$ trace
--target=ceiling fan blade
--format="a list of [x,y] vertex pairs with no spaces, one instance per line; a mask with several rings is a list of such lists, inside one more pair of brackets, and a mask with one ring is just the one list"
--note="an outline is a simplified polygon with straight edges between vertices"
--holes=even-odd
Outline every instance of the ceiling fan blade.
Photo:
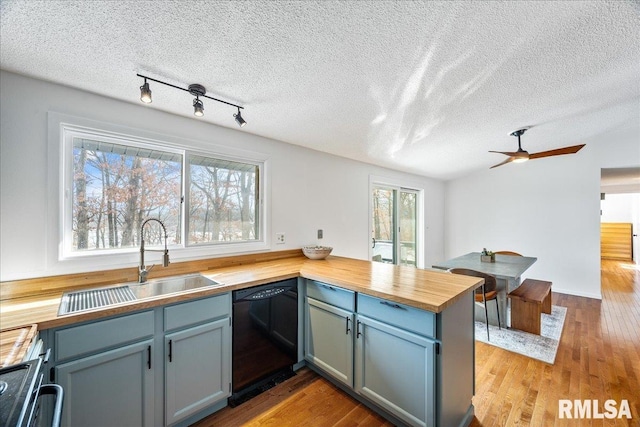
[[495,168],[511,162],[516,158],[514,157],[509,157],[509,158],[500,163],[495,165],[490,168]]
[[541,152],[536,153],[532,153],[529,155],[529,159],[534,159],[546,157],[577,153],[579,150],[585,146],[585,143],[580,145],[572,146]]
[[509,156],[514,156],[518,154],[517,152],[510,152],[494,151],[490,151],[488,152],[494,153],[498,153],[503,154]]

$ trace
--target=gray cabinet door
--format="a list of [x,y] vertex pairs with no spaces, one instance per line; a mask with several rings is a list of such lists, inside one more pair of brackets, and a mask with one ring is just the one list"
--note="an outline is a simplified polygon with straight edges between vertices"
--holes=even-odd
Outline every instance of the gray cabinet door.
[[66,363],[56,366],[56,379],[65,391],[62,419],[62,426],[154,426],[154,372],[150,364],[153,339],[144,341]]
[[366,317],[358,314],[356,330],[355,383],[356,391],[410,425],[419,426],[435,426],[435,396],[436,376],[435,355],[436,345],[435,341]]
[[305,304],[305,359],[336,379],[353,388],[353,326],[354,314],[350,312],[308,297]]
[[224,318],[220,320],[166,335],[165,340],[165,424],[170,425],[211,405],[228,397],[230,393],[230,380],[231,342],[229,318]]

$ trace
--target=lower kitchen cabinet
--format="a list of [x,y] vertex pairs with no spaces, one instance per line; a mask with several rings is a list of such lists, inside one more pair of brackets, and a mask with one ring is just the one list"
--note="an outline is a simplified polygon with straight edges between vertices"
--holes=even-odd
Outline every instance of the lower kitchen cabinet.
[[172,424],[213,404],[229,396],[230,374],[230,352],[229,345],[231,341],[229,319],[225,318],[220,320],[166,335],[165,340],[166,357],[165,362],[165,424]]
[[178,425],[194,422],[201,412],[211,411],[214,405],[224,406],[230,393],[231,363],[231,294],[226,294],[170,305],[128,315],[45,331],[48,346],[52,347],[54,356],[51,362],[55,374],[53,380],[62,386],[65,392],[62,419],[62,426],[145,426]]
[[149,339],[144,341],[100,353],[56,366],[56,380],[64,389],[63,417],[60,423],[64,426],[91,426],[95,425],[119,427],[126,426],[154,426],[154,373],[150,365],[153,340]]
[[326,284],[308,280],[305,304],[305,360],[320,372],[342,384],[355,395],[377,407],[397,424],[424,427],[451,427],[468,425],[473,417],[474,362],[473,291],[439,314],[363,294],[347,295],[349,291]]
[[305,359],[321,369],[338,381],[350,387],[353,387],[353,325],[354,313],[314,299],[307,297],[305,307]]
[[355,380],[355,391],[410,425],[425,426],[436,426],[435,405],[436,367],[435,361],[436,351],[436,342],[432,339],[420,336],[358,314],[356,329]]

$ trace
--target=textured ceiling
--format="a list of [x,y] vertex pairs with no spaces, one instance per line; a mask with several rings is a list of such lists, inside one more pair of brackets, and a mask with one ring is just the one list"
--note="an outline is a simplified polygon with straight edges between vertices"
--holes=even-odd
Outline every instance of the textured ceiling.
[[[513,151],[517,141],[508,134],[519,127],[534,126],[523,138],[523,147],[533,152],[582,143],[584,139],[624,127],[638,126],[640,111],[640,3],[636,1],[522,1],[514,2],[324,1],[19,1],[1,0],[0,57],[2,69],[79,88],[126,101],[139,102],[140,73],[184,87],[193,82],[206,86],[209,95],[245,106],[243,116],[249,123],[240,130],[370,163],[442,179],[455,178],[503,161],[503,157],[487,150]],[[148,107],[192,117],[191,95],[152,83],[154,102]],[[205,100],[205,116],[201,120],[236,129],[233,108]]]

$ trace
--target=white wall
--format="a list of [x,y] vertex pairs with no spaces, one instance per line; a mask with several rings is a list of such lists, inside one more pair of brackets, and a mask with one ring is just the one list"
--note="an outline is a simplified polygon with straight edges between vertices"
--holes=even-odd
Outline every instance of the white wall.
[[605,200],[601,200],[601,222],[616,222],[635,223],[640,215],[640,193],[624,193],[622,194],[605,194]]
[[[213,144],[264,154],[269,159],[271,188],[269,232],[286,232],[286,245],[271,245],[271,250],[290,249],[316,243],[316,229],[324,229],[323,245],[334,246],[334,255],[367,259],[370,239],[368,227],[369,175],[421,184],[425,191],[425,266],[443,258],[444,238],[443,230],[444,184],[440,181],[390,170],[318,152],[250,134],[243,131],[216,126],[199,120],[168,114],[138,103],[128,103],[2,71],[0,77],[0,281],[137,265],[138,255],[132,254],[124,261],[111,262],[103,260],[93,265],[78,261],[58,261],[57,244],[58,227],[57,212],[58,194],[50,194],[47,119],[49,112],[71,115],[144,131],[192,140],[197,144]],[[180,253],[173,252],[172,260],[181,261]]]
[[600,135],[585,141],[586,147],[576,154],[507,165],[448,182],[446,186],[445,209],[445,258],[453,257],[472,251],[478,251],[485,247],[491,250],[510,250],[539,259],[523,276],[553,281],[553,291],[601,299],[600,275],[600,169],[604,167],[628,167],[640,164],[640,130],[635,126],[624,131]]

